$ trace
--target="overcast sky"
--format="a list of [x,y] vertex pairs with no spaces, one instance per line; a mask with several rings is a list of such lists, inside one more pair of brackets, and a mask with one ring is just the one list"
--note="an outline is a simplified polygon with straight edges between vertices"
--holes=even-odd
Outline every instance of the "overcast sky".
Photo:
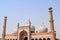
[[12,33],[16,31],[18,21],[20,24],[20,25],[24,25],[28,23],[28,21],[29,17],[32,23],[32,25],[34,25],[37,31],[38,29],[38,31],[41,29],[39,29],[43,22],[45,26],[49,29],[50,29],[49,26],[49,15],[48,8],[51,6],[53,9],[54,25],[56,31],[57,37],[58,38],[60,38],[60,30],[59,32],[60,28],[60,17],[59,19],[60,15],[60,2],[59,4],[60,0],[0,0],[0,37],[2,37],[2,31],[4,19],[4,16],[7,16],[7,20],[8,18],[7,23],[6,33]]

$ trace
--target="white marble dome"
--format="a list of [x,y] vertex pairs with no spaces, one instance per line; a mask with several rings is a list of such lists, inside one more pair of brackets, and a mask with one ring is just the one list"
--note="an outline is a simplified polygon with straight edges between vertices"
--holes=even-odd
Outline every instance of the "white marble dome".
[[31,31],[35,31],[35,26],[31,26]]
[[48,28],[46,27],[44,26],[46,25],[41,25],[40,28],[40,32],[48,32]]

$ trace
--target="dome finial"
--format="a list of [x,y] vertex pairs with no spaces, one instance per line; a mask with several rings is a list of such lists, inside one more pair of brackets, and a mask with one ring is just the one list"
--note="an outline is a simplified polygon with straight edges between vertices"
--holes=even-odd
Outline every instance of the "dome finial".
[[44,26],[45,27],[44,21],[41,26]]

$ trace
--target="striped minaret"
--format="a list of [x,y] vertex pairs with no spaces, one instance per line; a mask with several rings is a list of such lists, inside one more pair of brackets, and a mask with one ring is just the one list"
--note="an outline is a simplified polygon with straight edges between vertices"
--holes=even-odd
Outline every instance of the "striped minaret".
[[5,16],[4,19],[3,31],[2,36],[2,40],[5,40],[6,30],[6,26],[7,20],[7,16]]
[[56,34],[54,28],[54,24],[52,12],[52,7],[49,8],[49,9],[50,21],[49,20],[50,24],[50,28],[51,36],[51,40],[56,40]]
[[50,24],[50,32],[54,32],[54,24],[52,12],[52,7],[49,8],[49,9],[50,21],[49,20]]

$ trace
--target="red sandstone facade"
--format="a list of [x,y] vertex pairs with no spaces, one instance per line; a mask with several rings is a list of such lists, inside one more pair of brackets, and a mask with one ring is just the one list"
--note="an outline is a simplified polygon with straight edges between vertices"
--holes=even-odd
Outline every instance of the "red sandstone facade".
[[56,34],[54,28],[54,24],[52,12],[52,7],[50,7],[49,10],[50,22],[49,20],[50,24],[50,31],[49,32],[45,30],[47,29],[43,27],[42,29],[44,29],[40,31],[42,32],[35,32],[35,28],[31,25],[31,21],[29,19],[29,25],[25,26],[19,26],[19,24],[18,22],[17,28],[17,32],[10,34],[6,34],[6,25],[7,17],[4,18],[3,33],[2,34],[2,40],[56,40]]

